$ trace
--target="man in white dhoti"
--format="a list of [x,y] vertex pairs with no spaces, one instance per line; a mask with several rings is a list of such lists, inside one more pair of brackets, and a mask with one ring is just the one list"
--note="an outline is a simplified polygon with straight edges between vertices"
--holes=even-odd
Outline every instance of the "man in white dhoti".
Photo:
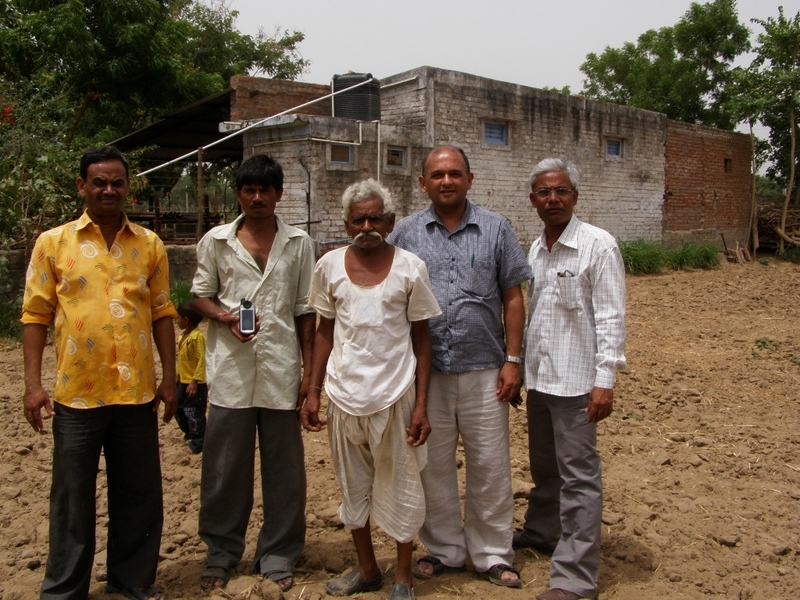
[[397,566],[390,600],[414,598],[411,569],[412,541],[425,519],[425,500],[420,475],[427,459],[424,443],[430,432],[426,409],[432,351],[427,320],[441,313],[433,294],[424,262],[409,252],[390,245],[384,240],[394,226],[395,217],[390,192],[372,179],[351,185],[343,195],[343,215],[347,232],[353,239],[352,245],[328,253],[320,259],[313,274],[309,302],[321,317],[315,338],[309,393],[299,415],[302,424],[308,431],[318,431],[327,423],[319,417],[321,387],[326,372],[325,386],[330,401],[327,411],[333,465],[344,496],[338,513],[345,526],[351,530],[359,563],[352,571],[327,583],[326,592],[336,597],[380,589],[383,578],[375,557],[370,531],[370,518],[397,542]]

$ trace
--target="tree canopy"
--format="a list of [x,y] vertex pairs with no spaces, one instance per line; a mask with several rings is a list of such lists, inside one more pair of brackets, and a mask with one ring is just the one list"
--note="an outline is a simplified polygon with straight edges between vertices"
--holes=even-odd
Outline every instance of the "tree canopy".
[[297,45],[305,38],[301,32],[261,31],[255,36],[244,35],[235,28],[238,13],[224,0],[214,0],[209,3],[192,0],[0,0],[0,105],[0,233],[8,240],[27,238],[43,216],[62,209],[67,199],[76,200],[74,168],[83,149],[106,142],[148,125],[169,112],[224,89],[234,74],[262,74],[273,78],[295,79],[309,64],[298,54]]
[[148,124],[165,113],[225,88],[231,75],[253,72],[279,78],[293,79],[303,72],[307,64],[297,53],[296,46],[304,37],[298,32],[276,33],[268,37],[262,30],[255,38],[241,33],[234,27],[238,14],[224,2],[205,4],[188,0],[0,0],[0,52],[5,58],[0,65],[0,78],[5,82],[32,81],[42,90],[58,90],[73,107],[74,115],[71,131],[87,137],[122,135]]
[[756,56],[748,69],[743,72],[744,88],[742,95],[743,109],[743,120],[759,121],[769,129],[769,143],[764,147],[762,159],[771,163],[767,171],[769,177],[786,185],[792,161],[788,151],[793,128],[790,123],[797,112],[800,99],[800,13],[788,19],[780,6],[778,17],[753,20],[764,29],[758,34],[755,50]]
[[797,202],[800,197],[800,187],[796,186],[798,109],[800,109],[800,11],[792,18],[787,18],[781,6],[777,18],[753,19],[764,29],[757,37],[756,56],[749,68],[741,77],[746,94],[742,103],[744,116],[751,121],[758,120],[769,128],[769,144],[765,148],[764,157],[771,163],[767,171],[769,177],[785,186],[785,197],[779,234],[781,235],[780,248],[782,252],[784,240],[800,246],[800,239],[792,239],[785,235],[787,209],[793,193]]
[[694,3],[676,25],[655,30],[648,30],[639,37],[636,43],[626,43],[620,48],[607,47],[601,54],[589,53],[580,70],[586,75],[583,93],[589,97],[664,113],[671,119],[700,123],[730,130],[736,125],[736,119],[729,105],[729,88],[733,60],[750,49],[748,28],[739,22],[735,0],[715,0],[706,4]]

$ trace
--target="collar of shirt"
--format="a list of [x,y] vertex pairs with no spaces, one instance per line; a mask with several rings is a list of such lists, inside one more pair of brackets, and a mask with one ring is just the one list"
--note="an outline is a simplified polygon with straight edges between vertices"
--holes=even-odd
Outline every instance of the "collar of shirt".
[[[473,205],[466,199],[465,210],[461,222],[458,228],[448,233],[450,235],[462,230],[469,225],[480,227],[479,221],[477,219]],[[441,226],[446,231],[448,231],[436,212],[432,203],[427,210],[427,218],[424,224],[427,226],[435,223]]]
[[[78,218],[76,229],[79,230],[84,229],[91,225],[98,227],[85,210],[79,219]],[[124,210],[122,213],[122,223],[120,229],[120,231],[127,228],[133,233],[137,233],[133,229],[134,225],[129,220]]]
[[[214,239],[225,240],[231,240],[236,239],[236,234],[245,217],[243,212],[227,227],[216,228],[209,233]],[[303,232],[288,226],[276,215],[277,231],[276,240],[280,237],[286,239],[303,235]]]
[[[562,233],[556,243],[569,248],[578,249],[578,241],[577,237],[581,221],[573,214],[571,219]],[[533,250],[537,251],[541,249],[547,250],[547,244],[546,233],[544,230],[541,235],[533,243]]]
[[[214,239],[226,241],[241,259],[255,268],[261,271],[253,258],[244,248],[238,240],[236,234],[245,218],[245,214],[240,214],[237,218],[226,227],[216,228],[209,233]],[[296,228],[288,226],[276,215],[277,232],[273,244],[268,262],[263,272],[265,278],[270,271],[272,267],[280,256],[289,239],[304,235],[304,233]]]

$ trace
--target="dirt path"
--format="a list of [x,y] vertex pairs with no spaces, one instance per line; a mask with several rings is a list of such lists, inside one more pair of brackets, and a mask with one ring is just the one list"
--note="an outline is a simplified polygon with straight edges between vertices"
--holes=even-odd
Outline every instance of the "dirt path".
[[[601,572],[601,597],[620,599],[702,598],[773,599],[794,597],[800,588],[800,418],[800,266],[774,261],[767,266],[756,263],[711,271],[629,278],[629,372],[619,376],[616,412],[600,426],[606,494]],[[21,414],[22,376],[21,350],[0,351],[0,597],[4,600],[36,598],[47,552],[47,504],[52,437],[33,433]],[[165,526],[158,580],[172,600],[202,597],[197,582],[204,563],[204,546],[196,534],[199,503],[199,457],[186,455],[177,425],[162,426],[165,502]],[[289,598],[318,599],[324,597],[324,581],[356,562],[350,539],[336,519],[339,491],[329,465],[330,457],[325,434],[305,434],[308,476],[308,543]],[[465,573],[443,581],[417,583],[418,598],[530,598],[547,587],[549,561],[528,550],[518,553],[516,562],[527,585],[523,591],[502,590]],[[512,413],[512,454],[517,520],[522,519],[529,482],[524,412]],[[98,494],[99,540],[91,598],[104,599],[106,499],[104,489]],[[243,573],[228,587],[228,598],[260,598],[259,582]],[[386,570],[393,569],[393,543],[376,530],[376,548]],[[245,558],[252,558],[259,507],[255,506]],[[360,596],[366,600],[388,598],[388,584],[381,592]],[[45,370],[52,374],[52,349]]]

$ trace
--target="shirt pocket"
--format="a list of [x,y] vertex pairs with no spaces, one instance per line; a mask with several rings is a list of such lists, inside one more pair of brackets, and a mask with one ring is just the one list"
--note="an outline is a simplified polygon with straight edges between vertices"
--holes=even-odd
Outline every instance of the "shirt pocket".
[[580,307],[580,298],[581,290],[579,277],[575,276],[567,277],[558,276],[557,279],[557,284],[559,299],[559,304],[563,307],[569,310],[574,310]]
[[463,291],[471,296],[484,297],[490,297],[496,294],[498,289],[496,270],[494,262],[488,261],[475,260],[473,264],[469,267],[463,268],[460,277],[460,286]]

